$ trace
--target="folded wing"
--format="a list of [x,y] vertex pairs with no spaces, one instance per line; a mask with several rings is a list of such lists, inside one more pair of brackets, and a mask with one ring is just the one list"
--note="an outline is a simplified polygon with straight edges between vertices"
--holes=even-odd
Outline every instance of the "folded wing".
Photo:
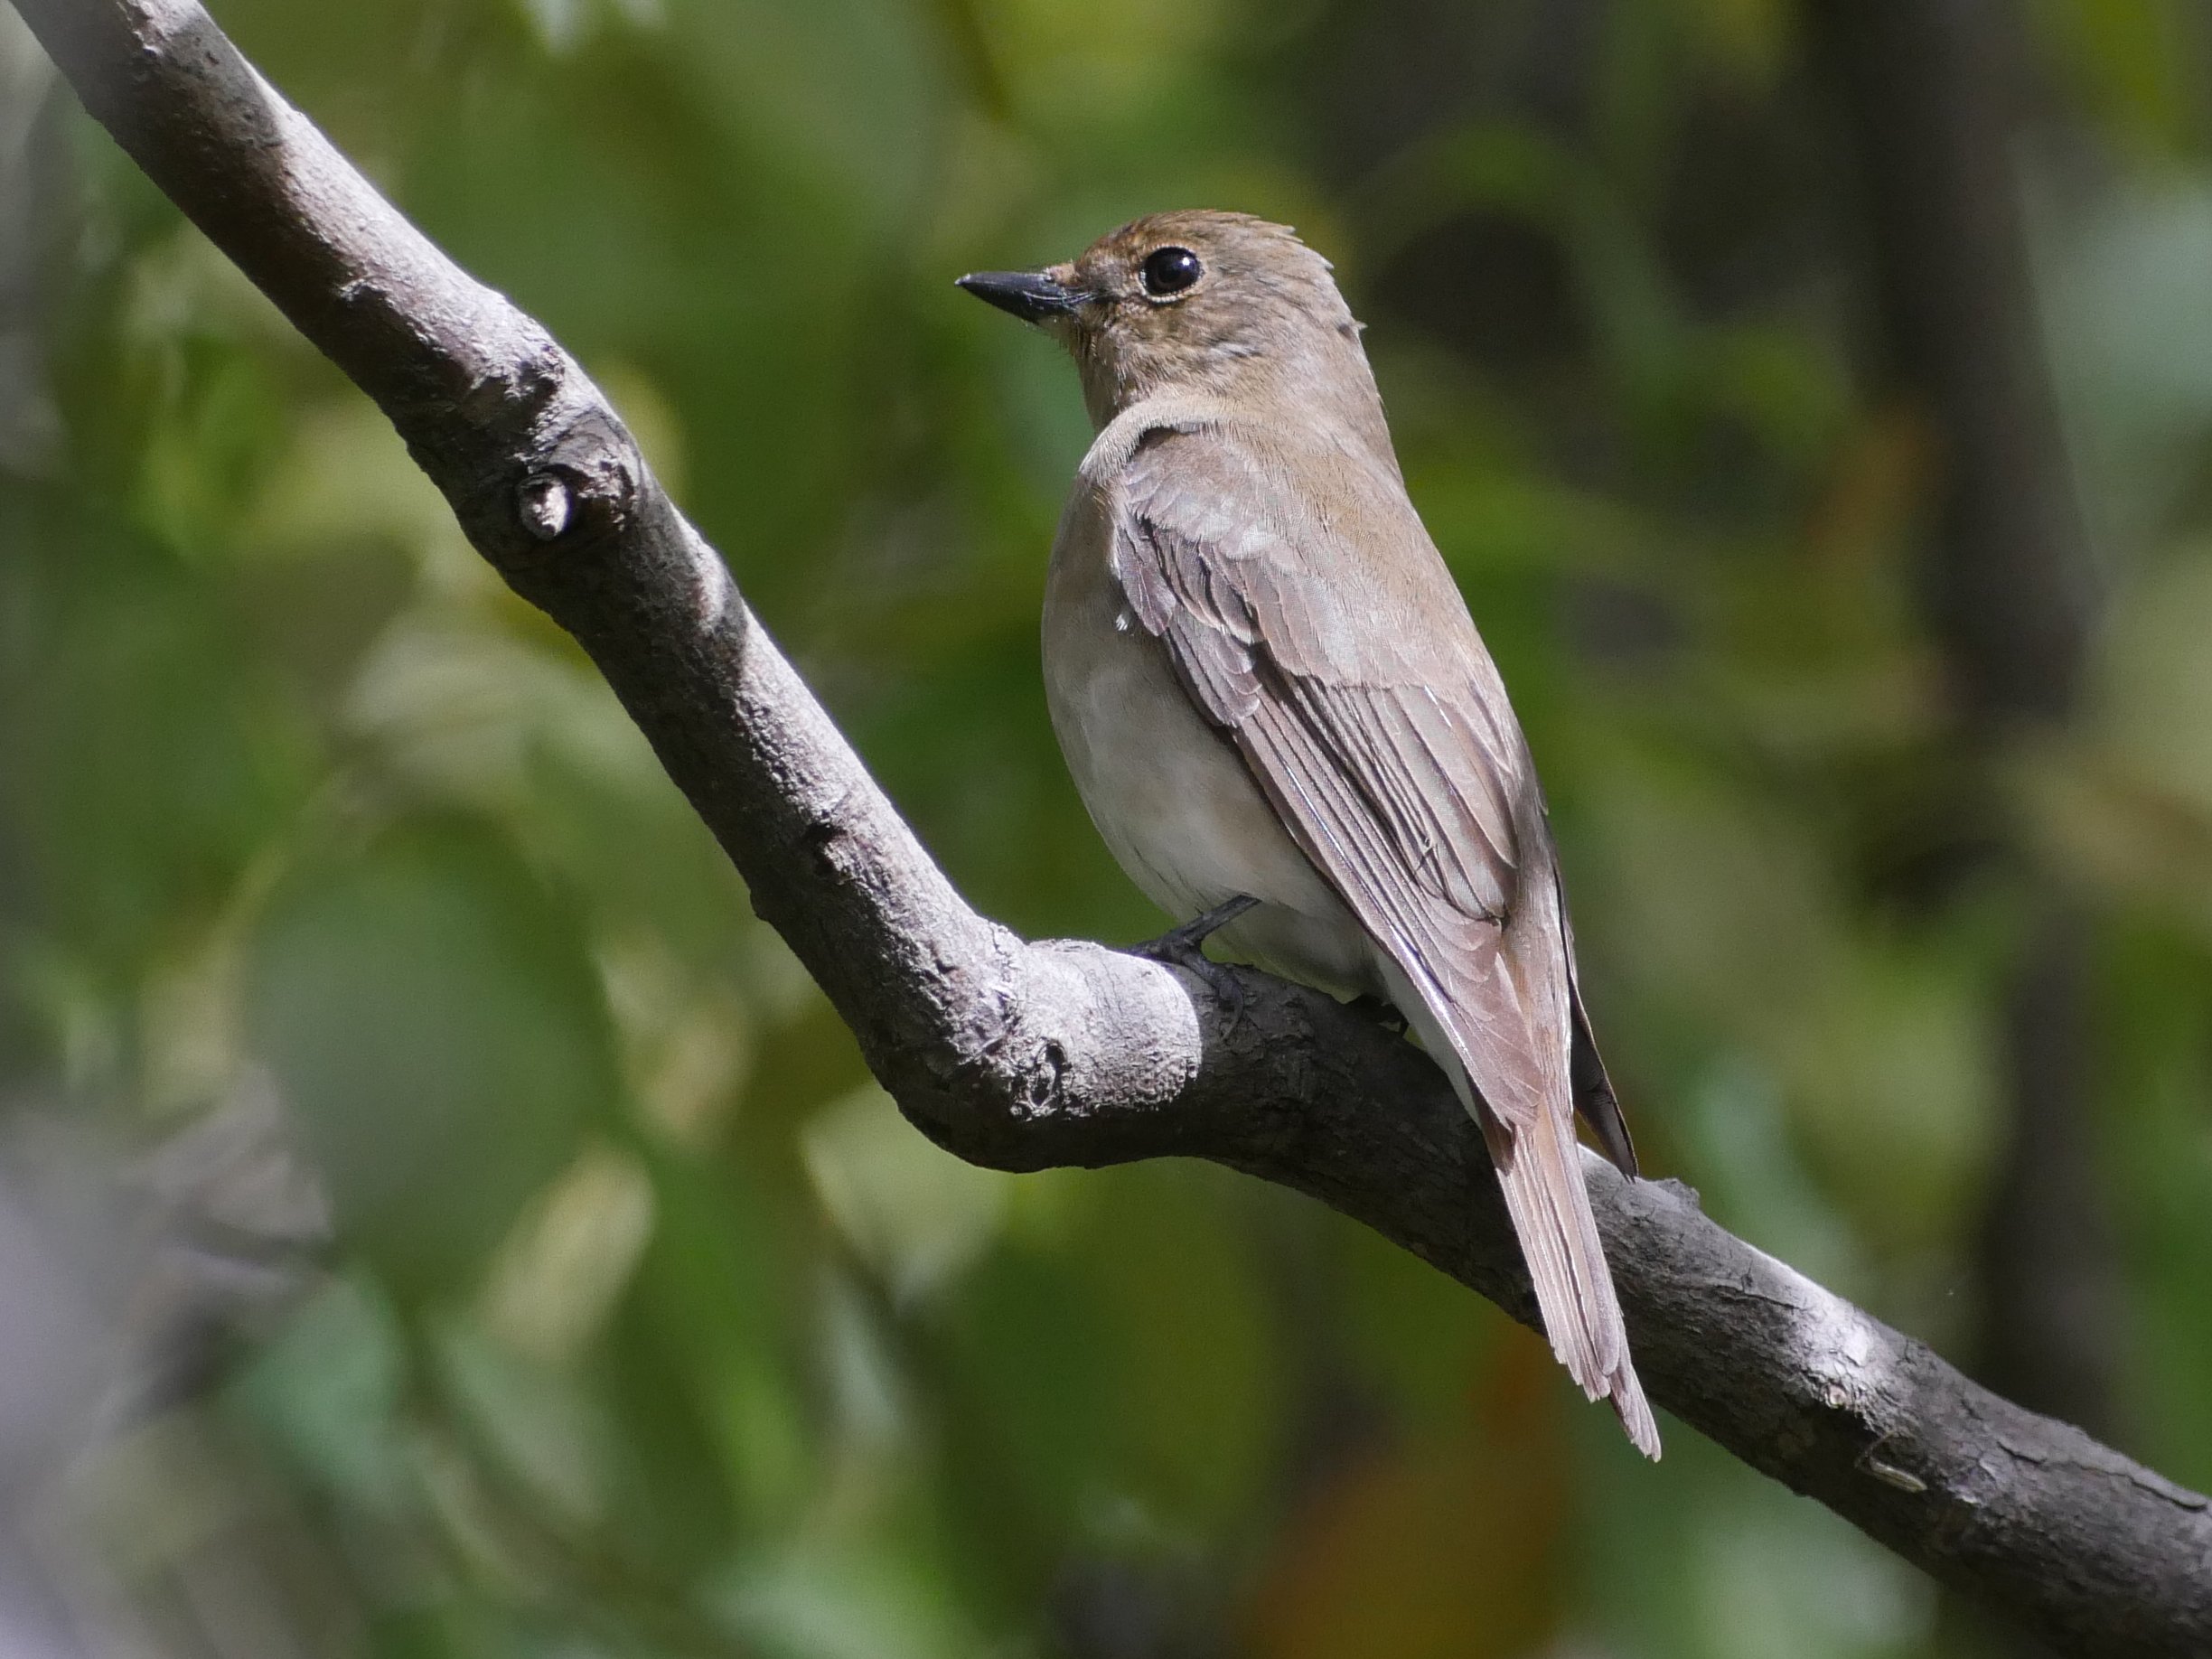
[[1655,1457],[1657,1432],[1630,1364],[1621,1317],[1584,1187],[1571,1120],[1581,1101],[1607,1152],[1633,1174],[1634,1156],[1575,992],[1567,923],[1540,791],[1497,673],[1392,468],[1350,446],[1282,455],[1262,436],[1208,428],[1151,430],[1112,481],[1113,569],[1135,621],[1162,642],[1195,703],[1229,733],[1292,834],[1378,943],[1420,1006],[1404,1010],[1433,1047],[1448,1048],[1478,1095],[1468,1102],[1484,1129],[1555,1352],[1590,1397],[1608,1396],[1635,1443]]

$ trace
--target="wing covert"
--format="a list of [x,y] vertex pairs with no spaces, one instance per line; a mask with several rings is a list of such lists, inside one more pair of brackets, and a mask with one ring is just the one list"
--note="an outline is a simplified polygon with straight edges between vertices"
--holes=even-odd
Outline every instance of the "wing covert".
[[[1441,1001],[1476,1009],[1495,998],[1470,994],[1494,977],[1503,921],[1514,906],[1520,876],[1516,818],[1531,779],[1517,729],[1502,729],[1482,680],[1489,664],[1457,595],[1400,591],[1374,578],[1372,562],[1332,545],[1341,534],[1248,451],[1214,435],[1153,431],[1119,479],[1111,562],[1132,617],[1163,643],[1192,698],[1211,721],[1229,730],[1294,834],[1368,927]],[[1338,498],[1361,514],[1361,533],[1424,534],[1395,491],[1347,460]],[[1512,1120],[1522,1102],[1498,1097],[1492,1108]],[[1517,1092],[1486,1081],[1486,1095]]]

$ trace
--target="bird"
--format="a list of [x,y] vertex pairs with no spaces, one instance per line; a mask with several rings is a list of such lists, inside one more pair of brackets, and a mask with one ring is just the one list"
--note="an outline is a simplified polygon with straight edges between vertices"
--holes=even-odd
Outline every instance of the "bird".
[[1041,655],[1049,715],[1075,785],[1106,845],[1135,884],[1178,924],[1149,951],[1221,976],[1198,949],[1204,940],[1293,980],[1392,1005],[1443,1070],[1484,1136],[1554,1354],[1590,1400],[1607,1399],[1633,1445],[1657,1459],[1659,1431],[1639,1382],[1581,1169],[1577,1112],[1611,1163],[1634,1178],[1637,1158],[1584,1011],[1555,846],[1528,743],[1467,605],[1411,501],[1356,323],[1325,258],[1286,227],[1240,212],[1155,212],[1105,234],[1073,260],[1035,270],[972,272],[958,286],[1052,335],[1073,358],[1095,435],[1065,500],[1045,576]]

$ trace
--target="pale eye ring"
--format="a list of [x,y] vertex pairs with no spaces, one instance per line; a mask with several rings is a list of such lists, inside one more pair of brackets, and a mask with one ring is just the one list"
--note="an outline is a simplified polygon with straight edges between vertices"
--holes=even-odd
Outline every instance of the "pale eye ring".
[[1197,255],[1188,248],[1178,246],[1167,246],[1156,249],[1145,259],[1139,272],[1140,280],[1146,292],[1155,297],[1167,297],[1186,291],[1204,275],[1204,267]]

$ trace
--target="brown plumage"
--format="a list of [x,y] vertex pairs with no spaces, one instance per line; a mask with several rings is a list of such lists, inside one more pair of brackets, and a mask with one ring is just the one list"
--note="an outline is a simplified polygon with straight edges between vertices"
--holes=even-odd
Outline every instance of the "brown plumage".
[[1655,1458],[1658,1433],[1636,1379],[1582,1177],[1572,1119],[1579,1108],[1608,1157],[1633,1176],[1635,1154],[1579,1004],[1567,915],[1540,785],[1496,669],[1407,495],[1355,324],[1322,260],[1285,229],[1239,214],[1184,212],[1149,216],[1110,234],[1065,267],[965,277],[961,286],[1054,333],[1075,356],[1099,436],[1083,463],[1054,545],[1043,623],[1047,698],[1075,781],[1105,839],[1140,887],[1180,921],[1245,895],[1261,903],[1221,930],[1224,943],[1292,978],[1393,1001],[1445,1068],[1484,1131],[1555,1353],[1591,1398],[1608,1397],[1633,1442]]

